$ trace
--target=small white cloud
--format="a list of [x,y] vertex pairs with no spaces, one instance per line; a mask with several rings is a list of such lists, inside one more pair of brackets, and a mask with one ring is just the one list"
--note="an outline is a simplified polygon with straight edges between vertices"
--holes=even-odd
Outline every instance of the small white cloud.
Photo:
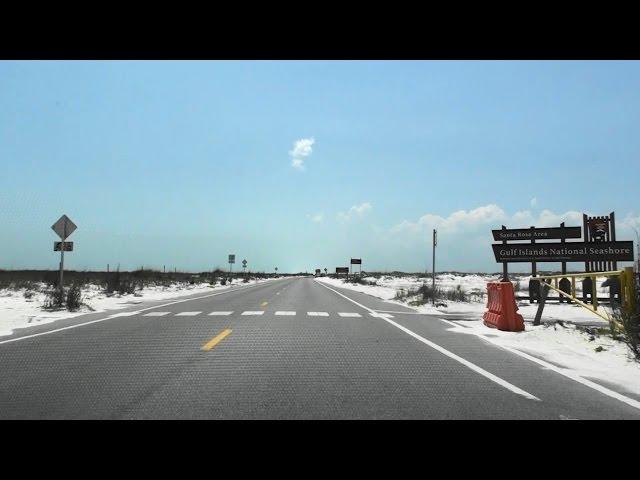
[[372,205],[368,202],[364,202],[363,204],[357,205],[352,206],[347,212],[338,212],[338,218],[342,221],[348,221],[354,217],[361,217],[365,214],[372,209]]
[[530,201],[530,205],[533,207],[536,207],[537,205],[537,197],[533,197]]
[[293,158],[291,164],[294,168],[301,170],[304,170],[304,163],[303,159],[297,158]]
[[304,162],[306,158],[310,156],[313,152],[313,146],[316,140],[312,137],[310,138],[305,138],[295,141],[292,149],[288,154],[292,157],[291,166],[299,170],[304,170]]
[[307,215],[307,216],[311,221],[315,223],[319,223],[322,222],[324,217],[323,213],[318,213],[314,215]]
[[457,233],[479,231],[486,229],[498,228],[503,224],[510,228],[525,228],[529,226],[544,227],[550,227],[559,226],[561,222],[565,222],[567,226],[580,226],[582,222],[582,213],[575,211],[569,211],[559,214],[546,209],[535,215],[530,210],[518,211],[510,216],[499,206],[491,204],[467,211],[463,210],[451,213],[448,217],[431,214],[425,214],[414,222],[405,220],[390,229],[391,233],[400,234],[418,234],[423,235],[433,228],[437,228],[444,232],[453,232]]
[[307,139],[301,139],[294,142],[294,148],[290,151],[290,155],[294,157],[306,157],[312,154],[312,147],[316,140],[312,137]]
[[421,217],[415,222],[405,220],[391,229],[391,233],[415,233],[427,231],[433,228],[437,228],[449,232],[455,232],[471,230],[483,225],[487,225],[502,221],[507,217],[504,211],[498,205],[490,204],[491,205],[481,206],[469,211],[461,210],[451,213],[448,217],[432,214],[426,214]]

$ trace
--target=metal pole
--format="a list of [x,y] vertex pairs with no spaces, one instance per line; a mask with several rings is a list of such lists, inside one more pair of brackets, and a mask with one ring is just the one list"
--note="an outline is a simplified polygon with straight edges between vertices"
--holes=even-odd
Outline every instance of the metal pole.
[[[535,261],[534,261],[531,263],[532,267],[532,275],[534,278],[537,274],[537,265]],[[531,244],[535,244],[535,238],[533,235],[533,231],[535,230],[535,226],[531,226],[532,235],[531,240]]]
[[637,269],[636,271],[640,273],[640,234],[637,228],[636,228],[632,226],[632,227],[636,234],[636,239],[637,259]]
[[545,280],[539,280],[539,295],[538,308],[534,320],[533,325],[536,326],[540,325],[541,318],[546,301],[549,289],[549,287]]
[[437,240],[436,238],[437,232],[436,234],[436,229],[433,230],[432,253],[432,305],[435,305],[435,249]]
[[67,236],[67,225],[65,220],[63,230],[63,238],[61,244],[61,258],[60,263],[59,286],[61,295],[65,294],[64,293],[63,284],[64,258],[64,247]]
[[[566,243],[564,231],[565,226],[565,222],[562,222],[560,225],[563,231],[561,241],[561,243]],[[562,274],[566,274],[567,272],[566,270],[567,262],[563,261],[562,263],[561,261],[561,268]]]
[[[615,212],[611,212],[609,217],[608,228],[607,240],[612,241],[616,241],[615,226]],[[617,261],[613,261],[609,263],[609,268],[614,269],[612,270],[617,270]]]
[[[503,276],[501,282],[505,282],[509,281],[508,274],[508,264],[505,260],[505,262],[503,262]],[[502,230],[507,230],[506,226],[502,225]],[[503,240],[503,245],[507,245],[507,241]]]
[[61,294],[63,294],[64,290],[63,289],[63,280],[64,260],[64,239],[61,245],[61,258],[60,263],[59,282],[59,286]]

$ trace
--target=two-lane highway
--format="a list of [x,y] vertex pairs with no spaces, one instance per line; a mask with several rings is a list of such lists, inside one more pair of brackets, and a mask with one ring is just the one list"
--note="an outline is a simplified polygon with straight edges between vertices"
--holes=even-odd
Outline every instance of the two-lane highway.
[[81,318],[61,329],[53,325],[30,336],[27,331],[10,338],[0,338],[0,418],[66,418],[341,419],[471,419],[640,418],[640,409],[472,336],[453,333],[444,321],[353,291],[328,287],[311,278],[279,280],[210,295],[137,309],[120,316],[90,317],[85,325]]

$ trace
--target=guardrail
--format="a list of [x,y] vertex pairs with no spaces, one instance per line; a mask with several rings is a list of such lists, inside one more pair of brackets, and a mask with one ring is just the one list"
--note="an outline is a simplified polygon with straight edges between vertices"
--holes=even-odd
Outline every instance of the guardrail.
[[[635,279],[632,267],[627,267],[623,270],[605,272],[587,272],[575,274],[567,274],[536,276],[531,279],[539,281],[541,290],[539,310],[533,325],[538,325],[548,290],[551,289],[568,298],[577,304],[613,324],[621,330],[625,330],[622,324],[602,309],[598,310],[598,300],[596,284],[597,277],[617,277],[620,283],[620,299],[623,310],[630,312],[634,311],[636,299],[635,290]],[[591,305],[577,299],[575,293],[576,293],[575,282],[577,278],[587,278],[591,279]],[[571,280],[571,289],[569,294],[558,287],[558,281],[564,278]],[[553,285],[548,281],[553,280]]]

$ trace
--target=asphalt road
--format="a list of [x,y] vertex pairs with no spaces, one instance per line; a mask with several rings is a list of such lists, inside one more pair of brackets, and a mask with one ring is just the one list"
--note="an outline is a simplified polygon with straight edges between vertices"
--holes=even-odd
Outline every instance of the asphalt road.
[[0,337],[0,419],[640,419],[639,409],[474,336],[449,332],[446,322],[351,290],[328,288],[312,278],[283,279],[184,300],[135,306],[117,315],[94,314],[21,331],[10,337]]

